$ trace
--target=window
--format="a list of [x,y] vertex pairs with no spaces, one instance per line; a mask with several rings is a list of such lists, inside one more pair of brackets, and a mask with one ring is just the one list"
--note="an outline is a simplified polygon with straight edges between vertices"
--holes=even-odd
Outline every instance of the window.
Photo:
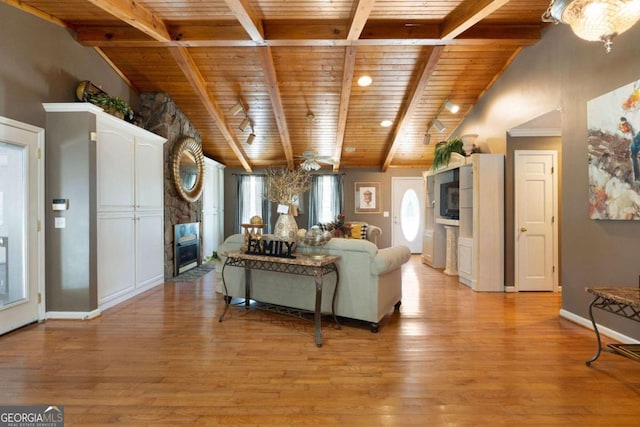
[[240,224],[245,224],[250,222],[250,218],[256,215],[260,216],[266,226],[263,232],[268,233],[271,221],[271,211],[269,203],[263,195],[266,193],[266,180],[264,176],[258,175],[239,175],[237,178],[237,214],[235,227],[238,232],[244,232]]
[[309,205],[308,228],[319,223],[325,223],[335,221],[337,215],[343,211],[343,190],[342,175],[314,175],[312,178],[312,183],[309,195]]

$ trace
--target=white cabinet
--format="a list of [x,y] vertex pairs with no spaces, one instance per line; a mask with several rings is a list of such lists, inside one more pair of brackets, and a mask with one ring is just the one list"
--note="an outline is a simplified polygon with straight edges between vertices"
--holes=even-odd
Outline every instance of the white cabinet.
[[159,143],[158,139],[147,136],[137,136],[135,140],[135,151],[134,155],[135,161],[135,185],[134,189],[135,205],[135,210],[148,210],[163,211],[164,207],[164,154],[163,143]]
[[[99,115],[96,120],[97,130],[96,152],[97,174],[97,217],[99,233],[97,241],[98,267],[98,303],[101,308],[106,308],[162,282],[164,278],[164,215],[163,138],[145,131],[108,115]],[[117,246],[127,244],[125,254],[117,252]]]
[[461,281],[477,291],[489,291],[500,292],[504,291],[504,156],[499,154],[475,154],[470,157],[472,163],[460,169],[461,182],[465,174],[470,174],[468,180],[472,188],[472,206],[467,209],[461,211],[461,236],[472,240],[471,259],[471,275],[468,279],[463,277]]
[[223,207],[224,203],[223,199],[224,177],[224,166],[210,159],[205,158],[205,167],[204,182],[202,198],[202,253],[204,257],[210,257],[222,242],[224,237],[224,212]]
[[123,297],[135,291],[135,239],[134,216],[131,212],[97,215],[97,282],[98,304],[102,305],[106,302]]
[[[457,226],[457,272],[460,282],[477,291],[504,291],[504,156],[497,154],[474,154],[466,158],[458,158],[447,167],[436,171],[424,172],[426,201],[433,206],[427,206],[428,217],[425,226],[423,261],[435,268],[443,268],[447,266],[447,260],[454,257],[446,255],[447,243],[445,227]],[[442,184],[459,181],[459,219],[452,220],[440,217],[440,191]]]
[[135,218],[135,248],[136,270],[135,281],[137,289],[144,289],[157,284],[163,281],[164,273],[164,233],[159,233],[158,230],[163,230],[164,226],[164,215],[163,211],[148,211],[144,212],[137,212]]
[[422,262],[433,267],[434,243],[434,226],[435,222],[434,215],[435,204],[434,185],[435,177],[424,172],[423,175],[423,184],[425,205],[425,223],[423,241]]
[[88,214],[87,220],[95,225],[95,253],[91,254],[90,264],[95,265],[95,292],[98,309],[105,309],[134,296],[164,281],[164,172],[163,145],[166,139],[105,113],[91,104],[79,103],[45,104],[46,112],[55,114],[50,117],[59,123],[86,123],[82,129],[56,132],[62,152],[64,151],[64,138],[71,134],[78,140],[86,138],[87,144],[95,146],[95,155],[90,156],[86,176],[74,178],[96,183],[86,200],[69,201],[74,209],[81,206]]

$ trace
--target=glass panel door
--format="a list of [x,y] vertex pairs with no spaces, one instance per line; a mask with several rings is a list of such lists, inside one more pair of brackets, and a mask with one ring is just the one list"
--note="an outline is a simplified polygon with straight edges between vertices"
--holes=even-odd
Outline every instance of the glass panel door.
[[18,303],[25,300],[27,296],[25,255],[27,210],[26,211],[27,183],[27,147],[13,145],[0,141],[0,307]]
[[44,182],[43,177],[43,160],[39,156],[44,140],[44,130],[39,128],[8,119],[0,117],[0,334],[4,333],[44,318],[44,308],[40,301],[39,294],[44,278],[44,233],[40,231],[39,223],[44,214],[43,197]]

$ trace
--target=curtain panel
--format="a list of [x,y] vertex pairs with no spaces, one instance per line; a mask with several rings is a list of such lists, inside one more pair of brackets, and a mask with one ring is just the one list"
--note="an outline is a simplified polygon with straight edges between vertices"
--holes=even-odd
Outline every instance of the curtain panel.
[[262,175],[237,175],[237,203],[236,216],[234,225],[236,232],[243,232],[241,224],[249,223],[252,216],[258,215],[262,218],[265,225],[263,229],[263,233],[271,233],[271,208],[270,203],[266,198],[267,191],[266,184],[266,177]]
[[309,201],[308,228],[319,223],[333,222],[337,215],[343,212],[344,203],[343,188],[343,174],[332,174],[330,175],[313,175],[311,178],[311,187],[309,193]]

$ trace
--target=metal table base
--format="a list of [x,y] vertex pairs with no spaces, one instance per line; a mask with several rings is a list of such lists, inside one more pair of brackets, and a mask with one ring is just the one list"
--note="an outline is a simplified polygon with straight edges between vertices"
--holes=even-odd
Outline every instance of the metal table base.
[[640,361],[640,345],[636,344],[610,344],[605,348],[602,347],[600,335],[593,313],[593,307],[640,323],[640,290],[632,288],[587,288],[588,292],[594,294],[589,306],[589,314],[597,340],[597,350],[594,356],[585,362],[589,367],[594,361],[598,359],[603,351],[624,356],[636,361]]
[[[313,312],[315,329],[315,341],[317,346],[321,347],[323,343],[321,328],[322,314],[322,302],[323,280],[324,276],[335,272],[336,280],[332,298],[332,310],[331,314],[336,324],[341,328],[335,313],[335,306],[339,277],[336,262],[340,257],[327,255],[317,257],[299,254],[294,258],[282,258],[233,252],[222,255],[227,257],[221,273],[225,295],[225,308],[218,322],[223,320],[231,303],[225,279],[225,270],[228,266],[244,268],[245,272],[245,295],[244,306],[249,309],[251,300],[252,270],[260,270],[314,277],[315,285],[315,308]],[[283,314],[292,315],[302,318],[302,314],[309,311],[272,304],[260,303],[259,308]]]

